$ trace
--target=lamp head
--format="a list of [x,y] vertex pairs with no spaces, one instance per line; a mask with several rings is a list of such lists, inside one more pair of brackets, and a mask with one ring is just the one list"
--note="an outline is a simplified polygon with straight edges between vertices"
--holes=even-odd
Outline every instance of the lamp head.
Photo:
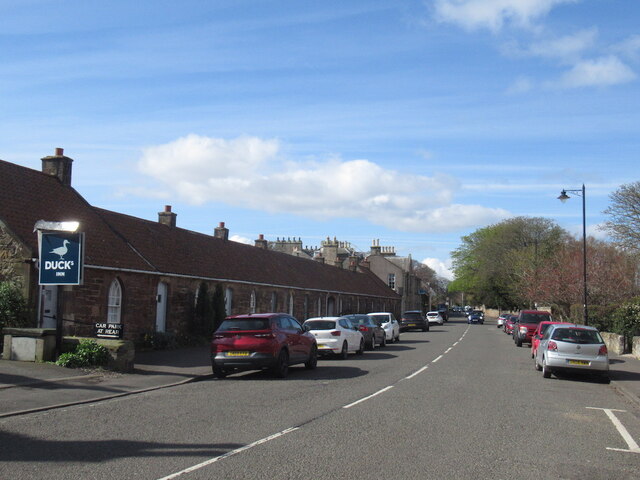
[[556,197],[563,203],[567,201],[570,197],[567,195],[566,190],[563,189],[559,197]]

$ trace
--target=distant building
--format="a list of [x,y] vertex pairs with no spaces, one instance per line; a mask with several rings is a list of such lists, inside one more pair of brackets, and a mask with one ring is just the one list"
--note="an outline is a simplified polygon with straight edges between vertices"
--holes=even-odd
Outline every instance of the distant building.
[[[57,316],[62,316],[64,333],[92,337],[95,322],[123,323],[125,338],[135,340],[150,332],[188,333],[192,331],[197,293],[204,284],[212,292],[217,285],[224,289],[227,314],[280,311],[289,313],[302,320],[310,316],[377,310],[400,311],[400,296],[367,269],[357,270],[355,263],[339,269],[329,262],[310,261],[303,250],[282,253],[269,246],[269,242],[261,234],[253,246],[230,241],[228,228],[221,221],[211,236],[179,228],[176,215],[168,205],[159,213],[157,223],[91,206],[71,185],[73,160],[57,148],[55,155],[42,158],[42,172],[0,160],[0,281],[10,280],[20,284],[34,311],[33,325],[48,327],[55,325]],[[38,246],[34,225],[38,220],[57,221],[77,220],[85,236],[85,264],[83,284],[78,286],[38,286],[37,264]]]

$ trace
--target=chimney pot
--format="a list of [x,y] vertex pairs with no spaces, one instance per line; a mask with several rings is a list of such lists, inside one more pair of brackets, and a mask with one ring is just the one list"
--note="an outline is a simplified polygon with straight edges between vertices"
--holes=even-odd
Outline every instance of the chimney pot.
[[55,148],[55,156],[64,156],[64,149],[59,147],[57,148]]
[[176,220],[177,214],[172,212],[171,211],[171,205],[165,205],[163,212],[158,212],[158,219],[159,223],[166,225],[172,228],[176,226]]
[[41,158],[42,164],[42,172],[44,173],[58,178],[63,185],[67,186],[71,186],[72,170],[72,164],[73,160],[71,158],[64,156],[64,150],[61,148],[56,148],[53,156],[49,156]]
[[229,231],[225,226],[225,222],[219,222],[219,227],[214,228],[214,236],[223,240],[228,240],[229,236]]
[[171,212],[171,207],[172,209],[171,205],[166,205],[165,204],[164,211],[168,213]]

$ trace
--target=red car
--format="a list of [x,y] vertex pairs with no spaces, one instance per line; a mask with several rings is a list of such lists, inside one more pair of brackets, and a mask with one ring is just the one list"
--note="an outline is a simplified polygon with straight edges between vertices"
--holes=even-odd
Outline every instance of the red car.
[[514,324],[517,319],[517,315],[510,315],[505,319],[503,327],[504,333],[511,335],[513,334],[513,328]]
[[531,344],[531,357],[534,358],[537,352],[539,344],[545,332],[550,325],[558,324],[575,325],[569,322],[542,321],[538,326],[535,331],[532,337]]
[[546,311],[530,310],[521,310],[513,327],[513,336],[516,346],[521,347],[523,343],[527,343],[531,344],[533,335],[540,322],[545,321],[553,321],[550,313]]
[[317,344],[314,336],[293,317],[285,313],[267,313],[265,314],[252,314],[227,317],[213,335],[211,346],[211,357],[213,373],[217,378],[223,378],[230,373],[243,370],[256,370],[269,369],[277,377],[282,378],[287,377],[289,366],[304,363],[307,369],[315,369],[317,365]]

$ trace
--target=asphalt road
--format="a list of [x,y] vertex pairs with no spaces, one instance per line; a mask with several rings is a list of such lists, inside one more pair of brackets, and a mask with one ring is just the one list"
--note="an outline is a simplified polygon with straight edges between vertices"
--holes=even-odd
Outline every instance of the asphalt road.
[[251,372],[103,402],[0,420],[0,479],[211,479],[260,479],[359,478],[410,479],[640,479],[640,451],[619,451],[637,448],[640,437],[640,411],[608,385],[586,379],[544,379],[534,368],[527,349],[518,347],[491,322],[470,326],[457,318],[428,332],[402,333],[401,342],[343,361],[335,359],[321,360],[315,372],[294,366],[286,380],[275,380],[265,373]]

